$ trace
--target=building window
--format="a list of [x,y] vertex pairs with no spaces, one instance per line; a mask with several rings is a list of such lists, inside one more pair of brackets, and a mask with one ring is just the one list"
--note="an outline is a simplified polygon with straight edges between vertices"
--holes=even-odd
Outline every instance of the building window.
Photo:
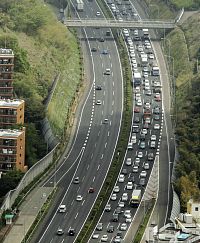
[[20,156],[21,158],[21,153]]
[[195,211],[198,211],[198,207],[195,207]]

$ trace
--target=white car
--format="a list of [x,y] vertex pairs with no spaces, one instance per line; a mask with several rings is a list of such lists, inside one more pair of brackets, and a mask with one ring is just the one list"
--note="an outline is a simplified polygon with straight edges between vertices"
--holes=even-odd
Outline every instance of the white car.
[[123,193],[122,195],[122,199],[120,200],[124,201],[128,201],[128,193]]
[[126,186],[127,190],[132,190],[133,188],[133,183],[132,182],[128,182]]
[[125,178],[124,174],[120,174],[118,180],[119,182],[123,183],[125,179]]
[[126,210],[124,211],[124,215],[125,219],[129,214],[131,217],[131,210]]
[[149,59],[154,59],[154,54],[149,54]]
[[103,235],[101,238],[101,242],[107,242],[108,240],[108,236],[107,235]]
[[156,141],[157,138],[156,135],[151,135],[151,141]]
[[136,105],[138,106],[142,106],[142,101],[141,100],[137,100]]
[[99,238],[99,234],[95,234],[97,233],[93,234],[92,239],[98,239]]
[[132,222],[132,218],[131,215],[127,215],[126,219],[125,220],[126,223],[131,223]]
[[112,202],[113,201],[116,201],[117,199],[117,194],[113,193],[111,197]]
[[76,200],[77,201],[82,201],[83,197],[81,195],[77,195]]
[[124,208],[125,207],[125,203],[122,201],[121,201],[118,203],[119,207]]
[[96,16],[100,16],[101,15],[100,12],[96,12]]
[[145,105],[145,109],[150,109],[151,106],[150,103],[147,102]]
[[140,158],[136,158],[134,164],[134,165],[139,166],[140,162]]
[[[140,87],[138,86],[136,86],[134,91],[136,92],[134,93],[140,93]],[[141,95],[140,94],[140,96],[141,96]]]
[[142,158],[143,156],[143,152],[141,151],[139,151],[137,156],[139,157],[137,158]]
[[120,230],[122,231],[126,231],[127,229],[127,224],[126,223],[122,223],[120,226]]
[[147,171],[141,171],[140,175],[140,179],[142,177],[146,177],[147,175]]
[[58,209],[58,212],[63,213],[67,212],[66,211],[66,205],[60,205]]
[[117,193],[120,191],[120,187],[119,186],[115,186],[113,190],[116,194]]
[[132,58],[135,57],[135,53],[131,52],[133,53],[130,53],[130,57]]
[[136,93],[135,96],[135,98],[136,102],[137,100],[141,100],[141,94],[140,93]]
[[141,132],[142,133],[146,135],[148,132],[146,128],[143,128]]
[[150,167],[148,162],[145,162],[143,167],[144,167],[145,170],[148,170]]
[[160,128],[160,124],[154,124],[154,130],[159,130]]
[[127,166],[131,166],[132,165],[132,161],[131,158],[127,158],[126,163]]
[[96,105],[101,105],[102,104],[101,100],[97,100],[96,103]]
[[136,173],[139,171],[139,167],[136,165],[134,165],[133,168],[133,172]]

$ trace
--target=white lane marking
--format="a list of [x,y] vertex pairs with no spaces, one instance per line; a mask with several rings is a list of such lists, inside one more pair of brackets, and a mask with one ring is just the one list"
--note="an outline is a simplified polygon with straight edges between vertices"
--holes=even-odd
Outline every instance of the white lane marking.
[[96,142],[95,144],[95,148],[97,146]]
[[97,168],[97,172],[98,171],[100,167],[100,163]]
[[113,71],[111,75],[112,75],[113,78]]
[[79,213],[77,211],[76,217],[75,215],[75,219],[76,219]]
[[87,170],[88,170],[90,166],[88,163]]
[[77,193],[80,189],[80,186],[77,191]]
[[107,146],[107,141],[105,144],[105,149]]
[[83,207],[83,205],[85,201],[86,200],[83,200],[82,205]]
[[111,115],[113,115],[113,109],[111,112]]
[[101,156],[101,159],[103,159],[104,155],[103,153]]
[[112,121],[110,121],[110,127],[112,125]]
[[113,97],[114,95],[114,90],[113,92]]
[[111,65],[111,69],[112,67],[112,61],[110,65]]
[[95,181],[95,177],[94,175],[93,182]]
[[113,82],[113,88],[114,86],[114,80]]
[[100,131],[99,129],[98,136],[100,135]]
[[103,109],[101,113],[102,113],[103,116]]
[[93,157],[93,152],[91,155],[91,160]]
[[74,202],[74,199],[71,203],[72,206]]
[[114,104],[114,99],[112,102],[112,107]]
[[104,94],[105,97],[105,89],[103,94]]
[[103,101],[103,106],[104,104],[104,99]]
[[53,242],[54,238],[52,238],[50,242],[51,243]]
[[110,131],[108,131],[108,138],[110,135]]
[[84,175],[82,181],[83,182],[85,178],[85,177]]

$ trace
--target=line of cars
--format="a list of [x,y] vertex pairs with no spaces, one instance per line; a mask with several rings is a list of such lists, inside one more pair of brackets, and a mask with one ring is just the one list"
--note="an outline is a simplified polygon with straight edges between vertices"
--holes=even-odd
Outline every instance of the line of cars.
[[[131,68],[133,73],[140,73],[140,82],[133,82],[134,112],[134,117],[132,127],[132,131],[129,142],[127,147],[128,151],[125,160],[124,165],[119,175],[118,180],[114,188],[109,201],[105,208],[105,212],[100,220],[92,237],[92,240],[97,239],[103,242],[123,242],[124,233],[129,227],[136,209],[130,207],[129,201],[130,201],[132,190],[140,187],[144,191],[146,185],[148,180],[155,156],[160,134],[162,111],[161,103],[162,99],[161,93],[162,89],[159,77],[159,71],[155,76],[152,70],[155,63],[155,57],[149,37],[148,30],[140,30],[136,29],[132,30],[128,29],[123,29],[122,32],[128,48]],[[109,3],[113,13],[113,3]]]

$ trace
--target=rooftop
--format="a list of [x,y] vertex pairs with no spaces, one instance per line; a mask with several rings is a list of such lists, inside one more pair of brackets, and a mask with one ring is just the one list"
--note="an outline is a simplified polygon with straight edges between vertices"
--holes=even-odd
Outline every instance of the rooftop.
[[12,50],[13,49],[0,48],[0,56],[14,56],[14,54]]
[[5,137],[8,138],[16,138],[21,135],[24,131],[25,130],[21,130],[13,129],[14,130],[8,129],[0,129],[0,138],[4,137],[5,139]]
[[24,100],[14,99],[0,99],[0,108],[3,107],[17,107],[23,103],[24,103]]

